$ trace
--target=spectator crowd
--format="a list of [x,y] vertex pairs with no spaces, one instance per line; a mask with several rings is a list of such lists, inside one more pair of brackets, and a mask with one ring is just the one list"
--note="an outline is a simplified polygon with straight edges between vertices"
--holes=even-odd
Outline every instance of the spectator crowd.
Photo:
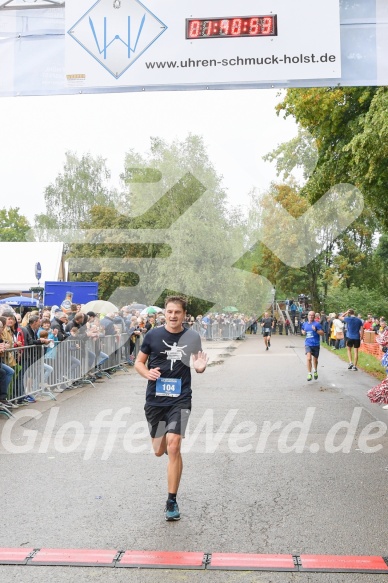
[[[151,329],[165,324],[163,309],[149,309],[144,311],[126,306],[117,311],[101,315],[92,311],[84,312],[81,304],[71,304],[69,311],[56,306],[26,312],[24,317],[6,305],[0,308],[0,413],[35,401],[43,396],[50,395],[54,398],[53,393],[72,389],[86,382],[98,382],[122,365],[133,366],[138,351],[145,334]],[[211,340],[244,338],[245,334],[262,333],[261,316],[240,314],[237,310],[233,313],[211,313],[195,316],[187,314],[185,326],[197,330],[203,339]],[[286,299],[283,313],[272,310],[272,334],[300,334],[310,308],[307,296],[298,297],[298,302]],[[315,315],[316,321],[320,323],[324,332],[323,341],[335,351],[345,346],[348,330],[348,313],[321,313]],[[369,313],[364,320],[360,314],[356,317],[361,319],[363,332],[368,331],[378,336],[384,334],[388,345],[388,333],[385,319],[376,317]]]
[[163,311],[142,315],[140,311],[124,306],[121,310],[101,315],[91,311],[84,313],[81,305],[73,304],[67,312],[57,306],[45,309],[28,311],[23,317],[7,305],[2,306],[0,318],[0,411],[5,412],[36,401],[43,396],[72,389],[86,382],[92,383],[97,382],[122,365],[132,366],[143,337],[152,327],[164,325]]

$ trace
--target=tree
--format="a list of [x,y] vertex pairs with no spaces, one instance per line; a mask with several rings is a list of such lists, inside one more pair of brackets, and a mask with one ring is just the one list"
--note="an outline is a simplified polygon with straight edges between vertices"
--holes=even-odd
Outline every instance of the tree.
[[[292,181],[287,184],[279,184],[273,183],[267,193],[252,196],[249,215],[251,242],[263,239],[261,233],[265,232],[268,239],[277,241],[279,248],[287,248],[294,250],[296,255],[302,249],[307,237],[303,231],[289,233],[287,222],[282,222],[282,215],[277,215],[274,211],[274,205],[284,209],[296,219],[303,215],[310,208],[307,200],[299,194],[297,185]],[[310,295],[314,308],[318,309],[320,305],[320,295],[317,282],[324,270],[324,263],[322,255],[311,261],[305,266],[298,269],[285,263],[263,243],[255,243],[250,252],[245,257],[246,266],[250,265],[253,272],[265,276],[276,288],[278,297],[296,295],[303,293]]]
[[[126,154],[123,176],[124,191],[114,199],[116,209],[97,207],[91,211],[91,220],[83,222],[83,228],[101,229],[101,243],[98,247],[87,245],[71,245],[71,258],[94,258],[91,263],[84,262],[82,277],[98,277],[103,295],[117,304],[129,303],[133,300],[155,305],[170,290],[185,294],[193,306],[215,305],[219,309],[226,305],[244,303],[249,295],[241,281],[240,274],[233,271],[234,257],[241,255],[244,249],[244,230],[235,213],[228,212],[225,205],[226,197],[221,181],[209,159],[201,137],[190,135],[184,140],[167,143],[157,138],[151,139],[150,151],[144,155],[131,151]],[[98,266],[91,270],[87,269],[88,264]],[[108,242],[106,229],[111,231]],[[91,272],[102,271],[99,275]]]
[[89,154],[84,154],[79,158],[75,153],[67,152],[63,172],[57,176],[54,183],[49,185],[45,190],[44,196],[46,208],[46,213],[35,216],[35,227],[40,234],[44,236],[49,235],[49,229],[58,228],[77,229],[81,222],[88,219],[91,208],[96,205],[110,206],[112,195],[109,190],[107,181],[110,177],[110,172],[106,166],[106,161],[100,157],[94,158]]
[[282,113],[286,116],[292,115],[303,130],[307,130],[315,141],[318,153],[317,166],[304,188],[309,201],[314,203],[335,184],[347,182],[353,184],[361,190],[368,207],[380,221],[380,225],[388,226],[388,201],[386,195],[388,184],[388,120],[386,114],[388,102],[388,92],[386,87],[336,87],[332,88],[289,89],[284,100],[277,106],[278,114]]
[[386,194],[388,186],[388,121],[387,117],[388,99],[388,87],[380,87],[375,92],[367,112],[359,117],[357,131],[348,144],[344,149],[351,155],[351,178],[358,183],[382,225],[388,228],[388,203]]
[[[380,172],[372,172],[378,162],[371,157],[378,157],[377,144],[367,143],[368,129],[373,120],[384,127],[383,115],[386,93],[384,87],[381,91],[374,88],[325,88],[321,89],[288,89],[285,99],[277,108],[279,113],[283,112],[285,116],[293,115],[299,124],[298,136],[269,153],[264,159],[276,162],[277,173],[287,179],[297,167],[302,169],[304,182],[298,189],[298,194],[313,205],[338,184],[347,182],[361,188],[366,203],[362,214],[333,241],[327,240],[322,258],[322,268],[315,273],[318,278],[316,293],[324,304],[331,285],[350,287],[363,285],[367,280],[371,287],[379,286],[379,279],[373,276],[379,268],[379,262],[374,259],[375,232],[381,225],[377,217],[382,191],[378,194]],[[371,151],[364,156],[365,168],[361,171],[356,149],[361,148],[360,142]],[[375,194],[371,195],[371,182],[366,183],[365,176],[368,172],[376,187]],[[327,217],[328,225],[334,220],[329,213]],[[387,158],[383,147],[382,158]],[[381,172],[385,166],[380,164]],[[376,137],[376,130],[371,134]]]
[[31,228],[26,217],[20,214],[19,208],[11,208],[8,209],[4,208],[0,210],[0,242],[25,242],[32,239],[27,236]]
[[[100,298],[107,299],[111,298],[122,305],[131,302],[128,292],[121,293],[117,292],[122,288],[126,290],[137,285],[139,281],[139,275],[130,269],[131,264],[135,264],[138,259],[143,260],[143,264],[151,271],[156,258],[169,256],[169,246],[154,244],[128,243],[126,235],[131,227],[132,219],[119,213],[115,208],[102,206],[95,206],[91,209],[89,219],[81,224],[85,237],[85,242],[81,244],[71,244],[68,257],[73,274],[72,278],[78,281],[98,281]],[[144,298],[136,297],[137,302]]]
[[352,286],[348,289],[344,289],[340,287],[333,287],[329,292],[326,305],[326,313],[333,312],[339,313],[351,308],[365,316],[366,314],[371,313],[376,317],[387,316],[387,308],[388,298],[387,293],[383,294],[378,290],[370,289],[367,284],[359,288]]

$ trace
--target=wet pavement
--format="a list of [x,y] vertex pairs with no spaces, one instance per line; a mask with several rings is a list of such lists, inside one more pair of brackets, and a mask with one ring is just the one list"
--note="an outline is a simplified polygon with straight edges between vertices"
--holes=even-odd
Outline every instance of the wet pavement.
[[[167,455],[157,459],[151,452],[143,411],[146,381],[132,370],[117,372],[111,380],[58,395],[58,401],[43,401],[17,411],[15,420],[0,419],[2,515],[0,547],[185,551],[215,553],[369,555],[388,556],[388,508],[386,501],[388,481],[388,412],[369,402],[365,393],[377,381],[366,373],[349,371],[345,363],[327,349],[321,349],[317,381],[307,382],[302,337],[273,336],[270,351],[265,351],[262,336],[247,336],[245,341],[205,342],[205,348],[211,356],[211,365],[203,375],[193,374],[193,410],[184,446],[184,472],[178,497],[182,518],[177,524],[164,522]],[[62,567],[0,566],[0,581],[5,582],[120,581],[153,582],[259,582],[370,583],[386,579],[386,575],[362,574],[113,569],[100,567]]]

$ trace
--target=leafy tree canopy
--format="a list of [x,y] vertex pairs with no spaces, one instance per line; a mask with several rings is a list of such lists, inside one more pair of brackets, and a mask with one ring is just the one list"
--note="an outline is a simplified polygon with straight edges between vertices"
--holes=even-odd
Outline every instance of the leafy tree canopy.
[[80,157],[76,154],[71,152],[66,152],[63,172],[58,175],[54,182],[45,189],[44,195],[46,210],[44,214],[35,216],[35,228],[42,236],[49,235],[49,229],[60,228],[77,229],[81,222],[89,218],[90,209],[96,205],[110,206],[112,195],[108,187],[108,181],[110,177],[110,173],[103,158],[99,157],[95,159],[89,154],[85,154]]
[[25,242],[31,238],[26,237],[31,228],[26,217],[20,214],[19,208],[10,208],[8,209],[4,208],[0,210],[0,242]]
[[[343,87],[328,88],[292,89],[287,91],[285,99],[277,106],[278,114],[283,113],[286,117],[292,114],[303,130],[308,131],[314,139],[318,154],[317,166],[304,187],[304,193],[310,202],[314,203],[333,186],[340,183],[352,183],[360,189],[367,204],[384,227],[388,228],[388,200],[386,196],[388,185],[388,119],[386,114],[388,102],[388,89],[384,87]],[[288,164],[292,163],[292,158],[288,158]]]

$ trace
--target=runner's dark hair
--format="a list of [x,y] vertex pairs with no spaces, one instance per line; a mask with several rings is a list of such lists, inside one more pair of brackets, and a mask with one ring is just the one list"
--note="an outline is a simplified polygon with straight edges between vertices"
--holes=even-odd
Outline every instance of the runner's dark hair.
[[185,297],[181,296],[169,296],[165,298],[164,306],[166,309],[167,304],[170,303],[180,304],[184,311],[186,312],[187,310],[187,300]]

